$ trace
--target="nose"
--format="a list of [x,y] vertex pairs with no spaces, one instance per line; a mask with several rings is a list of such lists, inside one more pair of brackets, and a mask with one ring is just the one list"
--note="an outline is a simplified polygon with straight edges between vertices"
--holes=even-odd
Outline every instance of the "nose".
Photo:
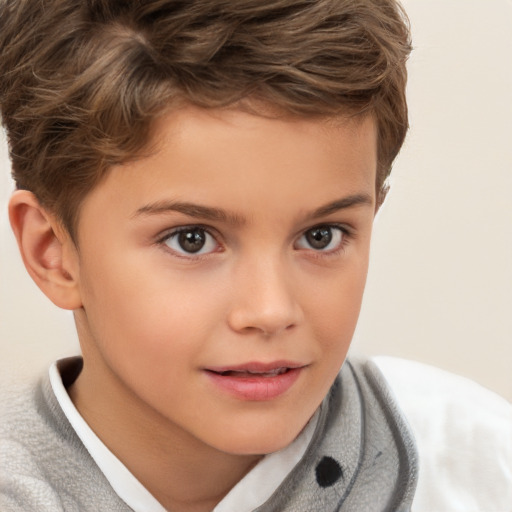
[[234,285],[233,301],[228,317],[228,323],[233,330],[243,333],[258,333],[268,337],[273,336],[296,327],[301,322],[303,315],[296,292],[297,288],[297,283],[293,281],[290,271],[286,264],[275,259],[259,257],[254,263],[241,266],[236,271],[236,279]]

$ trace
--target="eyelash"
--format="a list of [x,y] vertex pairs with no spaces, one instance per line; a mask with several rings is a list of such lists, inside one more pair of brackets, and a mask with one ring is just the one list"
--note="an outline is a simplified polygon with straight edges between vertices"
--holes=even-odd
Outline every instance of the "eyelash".
[[[221,245],[218,240],[219,235],[213,234],[211,228],[201,225],[187,225],[178,227],[166,232],[157,240],[157,244],[163,246],[174,255],[180,258],[197,261],[210,256],[218,252],[222,252]],[[175,237],[177,238],[181,233],[187,233],[193,231],[201,231],[214,240],[217,247],[216,249],[210,252],[203,254],[180,252],[169,247],[168,242]]]
[[309,257],[320,258],[324,258],[335,257],[341,254],[345,249],[351,238],[355,238],[352,231],[344,225],[335,223],[327,223],[325,224],[319,224],[311,227],[302,232],[300,236],[297,240],[294,245],[296,245],[300,239],[306,236],[308,232],[311,232],[323,228],[327,228],[332,231],[337,230],[342,238],[336,248],[325,250],[320,249],[316,250],[313,248],[305,249],[310,253]]
[[[216,253],[223,252],[222,244],[218,241],[219,235],[212,232],[211,228],[201,225],[188,225],[178,227],[166,232],[156,240],[157,245],[165,246],[165,249],[177,257],[189,260],[198,261],[207,258]],[[311,257],[318,258],[324,258],[335,257],[344,251],[347,244],[354,235],[352,231],[344,225],[333,223],[326,223],[313,226],[303,231],[293,244],[296,250],[305,250],[309,252]],[[198,254],[193,252],[187,253],[186,251],[180,252],[172,248],[168,245],[169,241],[177,237],[182,233],[186,233],[199,230],[214,240],[216,245],[216,249],[202,254]],[[306,236],[308,232],[323,228],[327,228],[331,230],[339,230],[342,239],[336,248],[329,250],[315,249],[311,247],[303,249],[295,247],[299,240]]]

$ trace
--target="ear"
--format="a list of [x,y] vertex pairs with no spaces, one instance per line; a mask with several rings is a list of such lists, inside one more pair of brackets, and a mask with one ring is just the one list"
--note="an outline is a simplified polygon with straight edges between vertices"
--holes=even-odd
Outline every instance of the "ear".
[[42,207],[33,193],[25,190],[14,191],[9,203],[9,215],[11,224],[23,261],[28,272],[37,285],[50,300],[59,307],[70,310],[80,308],[81,304],[78,282],[78,254],[75,246],[69,235],[56,218]]

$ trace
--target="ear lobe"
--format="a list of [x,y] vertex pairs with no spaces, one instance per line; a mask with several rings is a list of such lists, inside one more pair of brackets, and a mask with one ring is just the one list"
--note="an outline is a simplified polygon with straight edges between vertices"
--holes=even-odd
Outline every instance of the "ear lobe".
[[78,262],[76,250],[70,237],[57,220],[41,206],[34,194],[25,190],[17,190],[12,196],[9,203],[9,215],[11,224],[23,261],[28,272],[37,285],[50,300],[59,307],[66,309],[76,309],[82,306],[81,302],[77,278]]

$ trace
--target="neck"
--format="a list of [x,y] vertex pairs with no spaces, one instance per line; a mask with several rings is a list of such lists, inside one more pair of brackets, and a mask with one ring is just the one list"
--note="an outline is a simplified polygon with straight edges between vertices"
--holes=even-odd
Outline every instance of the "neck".
[[229,491],[262,457],[257,455],[235,455],[222,452],[204,443],[159,414],[137,397],[111,374],[106,378],[103,372],[102,382],[98,381],[97,374],[85,365],[83,371],[68,392],[78,411],[96,434],[109,449],[167,510],[186,512],[209,512]]

